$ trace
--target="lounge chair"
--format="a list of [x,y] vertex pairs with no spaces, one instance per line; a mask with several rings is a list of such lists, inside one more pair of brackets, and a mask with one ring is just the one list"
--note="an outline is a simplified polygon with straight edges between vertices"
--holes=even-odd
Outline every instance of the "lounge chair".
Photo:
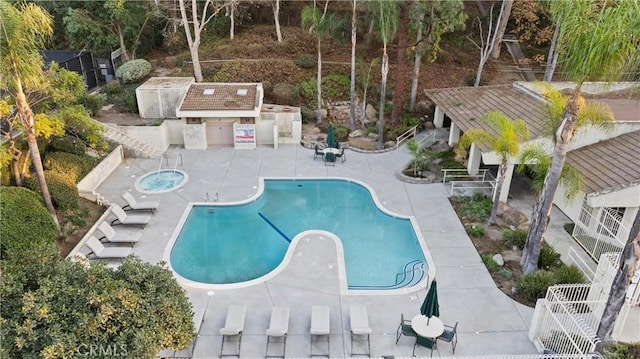
[[435,349],[439,352],[437,345],[436,339],[428,338],[426,337],[416,336],[416,341],[413,348],[412,356],[415,356],[415,350],[416,346],[421,346],[426,348],[431,349],[430,356],[432,357],[433,353],[433,349]]
[[[220,357],[225,356],[236,356],[240,357],[241,342],[246,312],[246,305],[231,305],[228,310],[224,327],[220,329],[220,333],[222,336],[222,343],[220,351]],[[238,337],[237,353],[225,354],[224,351],[224,346],[225,342],[228,342],[231,337]]]
[[311,326],[310,330],[311,336],[311,352],[310,356],[319,355],[313,353],[313,348],[314,338],[317,336],[325,336],[327,343],[327,352],[326,356],[330,358],[330,314],[329,307],[325,306],[312,306]]
[[98,238],[100,241],[105,240],[109,242],[116,243],[129,243],[133,246],[141,237],[141,232],[116,232],[108,223],[103,221],[98,228],[103,235],[102,237]]
[[314,160],[318,157],[323,158],[324,158],[325,153],[321,151],[318,144],[315,145]]
[[[368,316],[366,307],[354,305],[350,306],[350,315],[351,337],[351,355],[363,355],[370,356],[370,335],[372,331],[369,325]],[[354,341],[357,342],[367,342],[367,353],[354,353]],[[362,337],[366,335],[366,339],[354,339],[354,337]]]
[[159,206],[159,201],[148,201],[138,202],[129,192],[125,192],[121,197],[128,203],[121,208],[124,210],[148,210],[153,213]]
[[437,336],[437,340],[441,340],[447,342],[451,342],[452,346],[452,353],[455,354],[455,350],[457,343],[457,328],[458,322],[456,322],[454,326],[444,325],[445,329],[443,333],[438,338]]
[[91,252],[88,254],[92,254],[97,259],[111,259],[116,258],[121,260],[131,253],[131,248],[111,247],[105,247],[95,236],[91,235],[87,241],[86,245]]
[[402,335],[410,337],[416,337],[417,333],[412,329],[410,320],[405,320],[403,315],[401,312],[401,321],[399,326],[397,330],[397,336],[396,345]]
[[329,163],[334,166],[335,166],[336,156],[337,155],[331,152],[327,152],[324,157],[324,162],[325,166]]
[[152,215],[129,215],[119,206],[114,204],[110,208],[111,211],[117,218],[112,221],[111,225],[121,224],[124,225],[140,225],[142,229],[149,221]]
[[[266,332],[267,338],[267,344],[265,357],[268,358],[276,357],[280,357],[284,358],[286,353],[286,339],[288,330],[289,320],[289,308],[283,307],[273,307],[272,310],[269,328],[268,328]],[[272,338],[282,338],[283,348],[282,355],[277,356],[269,355],[269,344],[272,343]]]

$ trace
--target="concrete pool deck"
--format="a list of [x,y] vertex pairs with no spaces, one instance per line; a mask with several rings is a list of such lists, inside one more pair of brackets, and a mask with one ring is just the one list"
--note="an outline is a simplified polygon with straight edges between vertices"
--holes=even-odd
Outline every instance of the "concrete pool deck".
[[[182,154],[182,165],[176,168],[189,173],[189,181],[177,190],[157,195],[147,195],[145,200],[160,200],[160,206],[142,233],[142,237],[132,251],[142,259],[152,263],[161,261],[167,244],[188,203],[212,201],[217,197],[220,202],[242,201],[256,194],[259,177],[336,177],[349,178],[364,182],[374,190],[380,201],[389,211],[415,217],[435,265],[441,318],[449,326],[459,321],[456,355],[531,354],[538,353],[527,336],[533,310],[512,300],[497,288],[448,201],[448,189],[442,184],[410,184],[398,180],[395,175],[412,157],[405,147],[385,153],[367,154],[346,150],[346,162],[326,167],[320,159],[313,161],[313,151],[298,145],[280,145],[278,149],[235,150],[231,148],[200,150],[168,149],[169,165],[163,168],[174,168],[177,156]],[[335,242],[318,234],[300,241],[289,265],[280,273],[263,283],[246,288],[214,290],[212,297],[207,295],[207,289],[183,286],[193,306],[195,324],[199,334],[194,347],[177,353],[166,351],[161,356],[172,357],[217,358],[222,340],[219,330],[224,324],[227,308],[232,304],[246,304],[247,311],[241,350],[241,358],[264,357],[267,339],[265,334],[273,306],[287,306],[291,311],[286,350],[286,357],[308,357],[310,353],[310,327],[311,307],[315,305],[329,306],[331,315],[331,357],[350,357],[349,305],[356,304],[367,306],[371,331],[371,356],[411,357],[414,339],[403,337],[395,344],[397,327],[402,313],[409,319],[419,312],[420,305],[426,294],[424,286],[409,293],[394,295],[376,295],[340,294]],[[159,159],[136,159],[125,160],[96,190],[112,203],[123,204],[122,193],[130,190],[137,200],[143,196],[135,190],[135,181],[144,174],[158,170]],[[440,356],[452,356],[450,343],[438,342]],[[416,356],[429,356],[429,349],[416,348]],[[314,345],[314,352],[325,348]],[[281,348],[273,345],[273,353]],[[360,343],[356,351],[364,349]]]

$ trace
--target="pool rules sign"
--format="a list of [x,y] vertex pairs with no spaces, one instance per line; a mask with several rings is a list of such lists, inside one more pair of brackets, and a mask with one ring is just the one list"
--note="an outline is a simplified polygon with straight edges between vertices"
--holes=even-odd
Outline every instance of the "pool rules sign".
[[234,123],[234,147],[237,149],[252,149],[256,148],[255,124],[244,124]]

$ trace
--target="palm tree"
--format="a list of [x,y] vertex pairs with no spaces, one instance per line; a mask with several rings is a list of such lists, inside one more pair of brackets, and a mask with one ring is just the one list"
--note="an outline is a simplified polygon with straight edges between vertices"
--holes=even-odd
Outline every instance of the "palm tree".
[[3,87],[8,89],[15,98],[15,103],[21,123],[24,129],[33,165],[40,187],[44,202],[56,225],[59,230],[59,224],[46,181],[35,131],[35,117],[25,93],[25,88],[36,87],[43,80],[43,61],[38,51],[43,48],[47,40],[53,33],[52,18],[45,10],[34,4],[27,4],[13,5],[3,0],[0,0],[0,29],[1,33],[0,50],[0,81]]
[[381,88],[379,114],[378,129],[378,137],[377,148],[382,150],[384,139],[384,111],[386,99],[386,92],[387,78],[389,66],[389,62],[387,50],[387,45],[394,37],[398,27],[398,8],[396,3],[392,1],[379,0],[372,3],[372,8],[374,12],[374,20],[379,36],[383,43],[383,52],[381,70],[382,79],[381,80]]
[[489,147],[492,151],[497,153],[500,163],[498,171],[498,177],[493,197],[493,203],[491,212],[487,224],[492,225],[496,223],[500,195],[510,158],[514,156],[519,152],[521,143],[529,139],[529,131],[525,122],[519,119],[513,120],[509,118],[501,112],[497,111],[491,111],[484,115],[480,120],[489,124],[496,132],[483,129],[477,128],[466,131],[460,139],[458,145],[459,149],[466,149],[473,143],[483,146]]
[[326,13],[328,4],[328,0],[326,1],[323,13],[317,9],[317,2],[314,0],[313,5],[314,6],[308,5],[303,8],[301,15],[301,22],[303,28],[316,35],[317,57],[317,99],[316,120],[318,124],[321,122],[322,96],[321,91],[322,69],[321,42],[322,38],[329,30],[328,22],[326,18]]
[[540,252],[542,239],[548,225],[554,198],[570,143],[578,127],[578,114],[582,102],[581,97],[582,84],[587,81],[615,81],[623,76],[627,67],[632,64],[637,64],[640,45],[637,28],[640,18],[640,3],[636,1],[623,1],[610,4],[585,0],[567,2],[561,1],[551,2],[552,13],[556,19],[561,17],[559,40],[557,45],[563,72],[572,80],[576,82],[576,87],[567,100],[562,112],[560,123],[555,133],[555,145],[550,169],[547,173],[542,190],[534,207],[521,262],[522,269],[525,274],[535,271]]

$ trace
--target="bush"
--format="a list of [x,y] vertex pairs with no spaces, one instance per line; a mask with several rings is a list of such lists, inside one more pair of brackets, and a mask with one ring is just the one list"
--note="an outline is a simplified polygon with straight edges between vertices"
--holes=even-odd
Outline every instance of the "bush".
[[567,265],[562,265],[554,271],[555,280],[557,284],[567,284],[582,283],[586,283],[586,279],[584,275],[580,269],[576,265],[565,266]]
[[86,151],[86,146],[84,142],[72,136],[62,136],[58,137],[52,137],[47,149],[47,151],[54,152],[64,152],[77,155],[84,155]]
[[297,87],[293,85],[286,83],[278,83],[273,87],[272,94],[276,101],[280,104],[292,105],[296,104],[299,98],[300,93]]
[[49,170],[57,173],[61,173],[66,175],[76,183],[83,171],[81,161],[79,156],[70,153],[60,152],[52,152],[47,154],[43,164],[45,170]]
[[[76,183],[73,179],[73,174],[58,173],[50,170],[45,170],[45,177],[52,201],[57,210],[68,210],[77,209],[79,206],[79,196]],[[35,192],[41,193],[38,180],[33,176],[25,180],[25,186]]]
[[556,252],[554,248],[550,246],[547,243],[543,243],[540,252],[538,263],[538,269],[550,269],[559,267],[561,265],[560,254]]
[[349,129],[345,127],[335,127],[334,129],[334,133],[337,140],[342,141],[344,141],[348,139],[349,131]]
[[523,230],[519,229],[513,230],[509,229],[505,229],[502,233],[503,239],[506,242],[511,246],[515,246],[519,249],[523,250],[526,240],[527,232]]
[[112,81],[104,86],[101,91],[108,95],[113,95],[121,93],[122,91],[119,81]]
[[152,69],[152,65],[147,61],[143,59],[135,59],[127,62],[121,65],[116,71],[116,77],[123,83],[139,83],[151,73]]
[[527,300],[531,302],[535,302],[537,298],[541,298],[545,296],[548,287],[555,284],[555,278],[552,272],[544,270],[537,270],[537,271],[522,276],[519,282],[519,288]]
[[100,116],[104,103],[106,99],[106,96],[101,94],[95,94],[91,95],[86,95],[83,101],[88,112],[92,116]]
[[133,91],[127,91],[122,94],[122,100],[126,108],[127,112],[132,113],[139,113],[139,112],[136,95],[135,90]]
[[575,225],[574,223],[565,223],[563,227],[566,232],[571,235],[573,235],[573,233]]
[[485,231],[484,227],[475,225],[469,225],[465,227],[467,232],[471,237],[478,238],[484,236],[485,232]]
[[477,193],[472,196],[454,196],[450,198],[452,202],[457,205],[457,211],[461,217],[463,217],[469,221],[474,222],[481,222],[486,221],[490,213],[492,205],[492,202],[490,198],[480,193]]
[[18,187],[1,187],[0,206],[0,226],[2,230],[2,239],[0,243],[0,256],[4,259],[22,259],[28,254],[46,251],[57,251],[55,244],[57,230],[54,222],[38,194],[26,188]]
[[298,57],[295,62],[299,67],[304,69],[308,69],[312,68],[316,66],[316,60],[311,56],[307,55],[303,55],[299,57]]
[[323,100],[326,99],[332,101],[342,100],[350,98],[350,79],[348,76],[335,74],[331,74],[322,78],[322,94]]
[[630,343],[626,343],[610,341],[604,344],[604,358],[609,359],[633,359],[640,358],[640,342]]
[[482,260],[486,267],[490,272],[496,272],[501,270],[503,268],[492,258],[494,257],[490,254],[482,256]]

